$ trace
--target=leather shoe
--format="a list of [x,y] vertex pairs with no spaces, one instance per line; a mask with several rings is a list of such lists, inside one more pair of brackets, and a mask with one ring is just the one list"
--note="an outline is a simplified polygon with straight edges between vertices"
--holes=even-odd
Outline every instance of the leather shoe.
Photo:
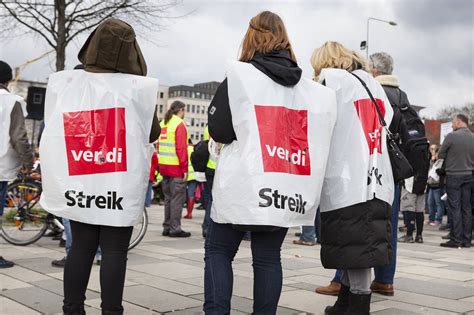
[[373,281],[370,287],[373,293],[377,293],[388,296],[392,296],[394,295],[394,291],[393,284],[385,284],[374,281]]
[[169,230],[165,230],[162,232],[162,236],[169,236],[170,234]]
[[440,244],[441,247],[456,248],[460,248],[463,246],[460,244],[456,243],[451,240],[448,241]]
[[441,237],[441,238],[446,240],[450,240],[450,233],[448,233],[448,234]]
[[333,281],[331,281],[330,285],[329,285],[325,287],[320,287],[315,289],[315,292],[320,294],[327,295],[337,296],[338,295],[341,288],[341,284],[337,282]]
[[169,233],[169,237],[173,237],[184,238],[192,236],[190,232],[186,232],[182,230],[180,232],[174,233]]

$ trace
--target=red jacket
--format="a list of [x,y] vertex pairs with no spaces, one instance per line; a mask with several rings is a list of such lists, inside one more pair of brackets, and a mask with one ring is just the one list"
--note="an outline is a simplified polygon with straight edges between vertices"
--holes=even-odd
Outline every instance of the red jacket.
[[154,182],[155,180],[155,171],[159,169],[159,165],[158,158],[156,151],[154,151],[152,156],[151,165],[150,171],[149,182]]
[[[188,151],[187,153],[188,138],[187,131],[183,122],[177,128],[175,132],[176,149],[176,153],[179,161],[179,165],[159,165],[160,174],[163,176],[176,177],[183,177],[184,173],[188,173]],[[159,143],[158,141],[157,151],[159,151]]]

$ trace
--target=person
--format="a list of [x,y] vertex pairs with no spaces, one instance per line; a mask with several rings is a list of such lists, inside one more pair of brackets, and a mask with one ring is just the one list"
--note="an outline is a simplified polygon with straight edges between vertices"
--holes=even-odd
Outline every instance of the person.
[[[5,61],[0,61],[0,128],[2,131],[0,135],[0,227],[2,223],[5,203],[8,186],[8,182],[16,178],[18,171],[24,174],[29,173],[33,165],[33,152],[29,143],[25,126],[25,115],[26,105],[23,109],[21,104],[25,104],[22,98],[9,92],[8,85],[13,77],[11,67]],[[13,267],[14,263],[0,256],[0,268],[6,268]]]
[[[210,221],[210,216],[212,205],[213,200],[212,191],[216,166],[216,162],[213,156],[210,155],[207,164],[205,171],[205,177],[206,181],[204,183],[204,191],[205,209],[205,213],[202,225],[202,236],[206,238],[207,231]],[[204,130],[203,140],[208,142],[212,140],[209,134],[209,126],[207,125]]]
[[187,214],[183,217],[187,219],[192,219],[192,212],[194,207],[195,201],[195,196],[196,192],[197,184],[195,173],[191,162],[191,155],[194,149],[194,147],[191,139],[189,139],[188,144],[188,167],[187,188],[186,187],[187,194],[187,198],[186,202],[187,208]]
[[186,105],[180,101],[174,101],[166,113],[164,119],[160,122],[161,132],[158,143],[158,152],[160,173],[163,177],[161,185],[164,194],[165,202],[165,215],[162,235],[172,237],[190,237],[192,233],[182,230],[181,225],[182,208],[186,198],[186,189],[188,169],[188,136],[186,127],[183,120],[185,113],[185,109]]
[[441,199],[441,196],[444,195],[444,189],[441,185],[440,180],[440,176],[436,172],[436,170],[441,168],[444,161],[443,159],[439,159],[438,155],[439,151],[439,145],[434,144],[430,146],[431,157],[432,155],[430,170],[428,178],[428,199],[429,219],[428,224],[432,226],[437,226],[442,224],[442,222],[445,210],[444,203]]
[[155,174],[156,172],[159,168],[158,157],[155,150],[154,149],[151,162],[149,178],[146,195],[145,202],[145,207],[151,207],[153,195],[153,185],[155,181]]
[[[401,111],[402,107],[410,104],[406,93],[400,87],[398,77],[393,75],[394,63],[393,59],[388,53],[381,52],[370,55],[369,62],[370,71],[374,78],[381,84],[393,110],[393,117],[389,127],[390,133],[399,135],[399,145],[402,152],[409,138],[407,127]],[[394,289],[393,285],[396,268],[397,246],[397,233],[400,208],[401,194],[401,183],[394,183],[394,196],[392,205],[391,220],[392,232],[391,239],[392,257],[389,264],[385,266],[379,266],[374,268],[374,279],[371,285],[372,292],[390,296],[394,295]],[[316,293],[330,295],[338,295],[340,288],[342,270],[337,270],[336,274],[328,286],[315,288]]]
[[158,87],[157,79],[146,78],[146,65],[132,27],[119,19],[109,18],[101,23],[90,35],[78,54],[78,58],[85,66],[85,70],[63,71],[51,75],[48,82],[45,110],[46,123],[40,148],[43,172],[43,192],[40,204],[51,213],[70,220],[73,243],[67,256],[64,272],[64,291],[63,314],[85,314],[84,307],[85,294],[95,254],[99,245],[102,251],[102,261],[100,269],[101,303],[102,314],[123,314],[122,300],[124,287],[128,249],[134,225],[142,215],[151,156],[150,143],[157,139],[160,133],[155,104]]
[[293,240],[293,244],[298,245],[315,246],[313,245],[320,244],[320,211],[318,207],[318,209],[315,218],[314,225],[308,226],[302,226],[301,228],[301,232],[298,240]]
[[[391,257],[391,227],[390,220],[394,189],[392,171],[386,143],[386,132],[381,123],[382,117],[389,126],[393,112],[383,89],[377,81],[368,73],[369,69],[366,61],[356,53],[348,49],[338,42],[328,42],[314,51],[311,60],[315,79],[336,91],[338,118],[331,142],[331,148],[323,186],[320,208],[321,212],[321,263],[326,268],[342,270],[341,286],[336,303],[325,308],[325,314],[369,314],[371,295],[371,268],[388,264]],[[351,150],[341,150],[351,146]],[[335,191],[339,197],[334,197]],[[377,104],[372,101],[373,97]]]
[[[422,234],[423,232],[424,220],[425,202],[426,198],[425,193],[418,193],[413,192],[413,177],[409,177],[411,178],[406,179],[404,185],[402,186],[400,208],[406,212],[407,220],[407,227],[406,234],[398,238],[398,242],[409,243],[423,243],[423,239]],[[415,229],[416,225],[416,235],[413,239],[413,233]]]
[[471,194],[474,165],[474,134],[468,129],[469,121],[466,115],[461,114],[457,114],[452,121],[453,132],[449,133],[444,140],[441,147],[438,155],[440,159],[445,159],[446,185],[446,190],[448,201],[448,205],[452,218],[452,223],[450,235],[450,239],[446,242],[439,244],[443,247],[457,248],[461,247],[470,248],[472,239],[472,223]]
[[219,86],[208,110],[209,133],[214,142],[224,145],[216,156],[216,167],[212,193],[213,203],[205,243],[205,292],[204,313],[209,314],[229,314],[233,283],[232,261],[245,234],[251,230],[251,246],[254,276],[253,293],[253,314],[275,314],[282,287],[281,247],[289,226],[311,225],[314,220],[332,131],[335,121],[335,101],[334,92],[310,80],[303,79],[283,22],[275,13],[263,11],[251,19],[242,43],[239,62],[230,62],[226,78]]

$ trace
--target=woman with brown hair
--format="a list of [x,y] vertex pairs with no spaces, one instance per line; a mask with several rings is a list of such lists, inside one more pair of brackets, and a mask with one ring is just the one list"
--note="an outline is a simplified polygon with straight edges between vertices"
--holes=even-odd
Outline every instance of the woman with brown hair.
[[371,294],[370,286],[371,274],[371,267],[386,265],[390,262],[391,252],[391,204],[393,199],[394,185],[390,161],[387,150],[386,136],[387,132],[383,126],[382,119],[389,126],[393,116],[393,112],[382,87],[369,73],[366,61],[356,53],[336,42],[328,42],[313,52],[311,61],[314,71],[314,78],[336,92],[337,106],[337,120],[331,142],[331,147],[321,196],[321,263],[327,269],[343,269],[341,288],[335,305],[326,307],[325,314],[369,314]]
[[232,261],[246,232],[251,232],[251,245],[254,275],[253,293],[254,297],[253,314],[275,314],[282,287],[281,247],[289,226],[311,225],[314,221],[323,174],[328,152],[330,137],[335,120],[335,99],[332,91],[308,79],[301,79],[301,70],[298,66],[284,24],[279,16],[269,11],[264,11],[251,19],[243,41],[239,62],[230,62],[226,78],[219,87],[209,107],[208,115],[209,131],[213,140],[224,145],[217,160],[217,165],[213,188],[213,202],[205,246],[205,297],[204,310],[206,314],[229,314],[233,283]]

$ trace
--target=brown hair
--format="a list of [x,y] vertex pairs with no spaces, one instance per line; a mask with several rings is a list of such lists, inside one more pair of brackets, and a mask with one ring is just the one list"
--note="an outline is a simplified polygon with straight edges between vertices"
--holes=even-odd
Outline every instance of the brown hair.
[[164,123],[167,124],[173,115],[176,115],[181,109],[185,108],[186,105],[183,102],[179,101],[174,101],[171,105],[169,109],[167,111],[164,118]]
[[314,50],[310,61],[314,71],[314,78],[317,80],[322,69],[327,68],[333,68],[344,69],[350,72],[359,69],[369,71],[368,63],[365,59],[355,52],[350,50],[338,42],[327,42],[320,47]]
[[275,13],[268,11],[263,11],[250,20],[248,29],[244,37],[241,49],[239,60],[245,62],[249,62],[254,56],[256,52],[267,53],[273,51],[284,50],[288,50],[290,54],[290,58],[296,63],[296,58],[294,53],[284,24],[281,18]]

